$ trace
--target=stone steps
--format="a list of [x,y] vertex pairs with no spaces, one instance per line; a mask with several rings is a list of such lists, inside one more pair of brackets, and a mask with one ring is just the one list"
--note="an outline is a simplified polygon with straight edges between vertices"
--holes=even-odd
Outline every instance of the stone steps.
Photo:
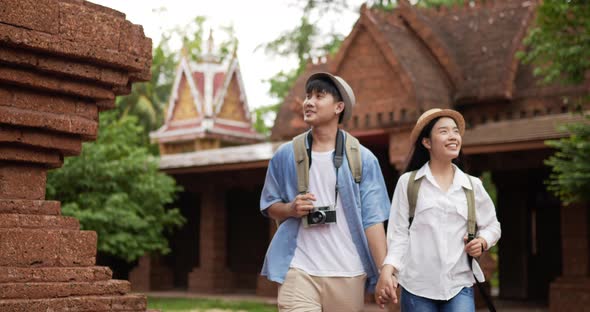
[[147,304],[145,295],[130,294],[122,296],[83,296],[63,298],[43,299],[0,299],[0,311],[5,312],[38,312],[57,311],[80,312],[84,312],[123,311],[127,312],[146,311]]
[[87,282],[106,281],[112,279],[112,272],[110,268],[106,267],[90,266],[92,267],[42,267],[38,268],[8,267],[0,267],[0,283],[22,283],[29,282],[36,283],[59,282]]
[[32,299],[57,298],[79,296],[106,295],[106,296],[115,295],[123,295],[129,292],[131,288],[129,281],[115,280],[110,280],[106,281],[90,282],[40,283],[0,283],[0,299]]
[[97,236],[95,232],[91,231],[40,229],[0,229],[0,266],[21,267],[79,267],[94,266],[96,253],[97,241]]
[[0,214],[8,213],[11,214],[24,214],[47,215],[60,215],[61,211],[59,201],[34,200],[16,199],[0,199]]
[[72,217],[64,216],[44,215],[22,214],[0,214],[0,229],[5,228],[37,229],[50,229],[73,230],[80,230],[80,225],[78,220]]

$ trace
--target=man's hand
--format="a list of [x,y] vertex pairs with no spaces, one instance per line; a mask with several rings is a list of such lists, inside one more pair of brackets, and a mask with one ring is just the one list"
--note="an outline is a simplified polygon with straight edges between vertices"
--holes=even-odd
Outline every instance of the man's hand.
[[375,290],[375,297],[376,303],[381,307],[379,308],[384,309],[386,304],[390,302],[397,304],[398,300],[396,291],[398,286],[397,278],[393,275],[394,271],[393,266],[389,265],[385,265],[382,270],[377,284]]
[[314,195],[310,193],[301,194],[297,195],[293,201],[291,202],[290,207],[292,211],[294,217],[300,218],[309,214],[309,213],[314,207],[313,203],[316,199]]
[[467,243],[467,236],[464,237],[464,241],[466,244],[464,250],[471,256],[475,258],[480,257],[483,253],[484,250],[487,249],[487,243],[483,238],[479,237],[478,237]]

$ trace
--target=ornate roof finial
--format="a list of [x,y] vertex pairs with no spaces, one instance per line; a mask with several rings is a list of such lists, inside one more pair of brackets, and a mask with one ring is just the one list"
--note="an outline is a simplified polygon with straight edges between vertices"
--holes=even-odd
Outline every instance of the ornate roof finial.
[[208,48],[207,53],[209,54],[213,54],[214,41],[213,36],[213,29],[211,28],[209,33],[208,44]]
[[186,44],[187,43],[183,43],[181,50],[181,56],[185,58],[188,58],[188,54],[189,54],[188,48]]

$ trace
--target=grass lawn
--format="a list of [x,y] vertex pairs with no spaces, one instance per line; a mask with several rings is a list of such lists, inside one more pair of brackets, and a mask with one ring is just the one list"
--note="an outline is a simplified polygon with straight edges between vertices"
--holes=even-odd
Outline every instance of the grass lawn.
[[276,306],[262,303],[252,302],[247,302],[229,301],[209,299],[185,298],[168,298],[148,297],[148,309],[157,309],[163,312],[223,312],[236,311],[261,312],[276,312],[277,310]]

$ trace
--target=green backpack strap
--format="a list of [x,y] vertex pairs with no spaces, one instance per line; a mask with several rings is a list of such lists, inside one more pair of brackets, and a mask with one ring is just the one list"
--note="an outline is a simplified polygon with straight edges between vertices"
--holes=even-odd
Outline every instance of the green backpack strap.
[[309,184],[309,158],[307,153],[306,144],[307,131],[297,136],[293,139],[293,145],[295,161],[296,164],[298,193],[301,194],[307,193]]
[[417,201],[419,189],[421,184],[422,178],[416,180],[415,178],[417,170],[411,172],[408,182],[407,189],[407,194],[409,206],[409,223],[408,228],[410,228],[414,218]]
[[362,167],[361,154],[360,143],[358,139],[346,132],[345,148],[349,167],[356,183],[360,183],[362,176]]
[[474,239],[476,234],[477,228],[476,217],[475,202],[475,198],[473,185],[472,181],[471,176],[467,175],[469,181],[472,189],[464,188],[464,191],[467,199],[468,213],[468,240]]

